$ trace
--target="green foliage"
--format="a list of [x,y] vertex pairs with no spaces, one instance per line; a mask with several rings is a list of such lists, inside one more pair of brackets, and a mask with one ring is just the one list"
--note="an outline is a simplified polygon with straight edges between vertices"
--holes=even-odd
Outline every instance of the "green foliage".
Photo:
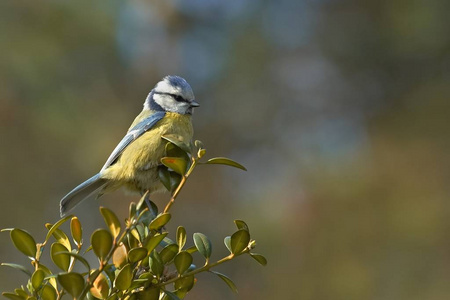
[[[148,199],[147,192],[139,202],[130,204],[129,215],[123,227],[113,210],[100,206],[100,212],[108,229],[97,229],[90,236],[90,245],[84,249],[82,224],[77,217],[68,216],[53,224],[46,224],[48,232],[43,243],[37,243],[30,233],[20,229],[8,229],[13,245],[31,261],[33,272],[20,265],[3,263],[2,265],[23,271],[29,278],[26,287],[17,288],[13,293],[2,293],[7,298],[17,300],[35,299],[52,300],[61,299],[63,295],[69,295],[74,299],[183,299],[194,286],[196,282],[196,274],[203,272],[211,272],[223,280],[236,293],[237,287],[230,278],[211,269],[240,255],[248,254],[263,266],[268,263],[262,255],[251,252],[255,245],[255,241],[251,239],[248,225],[243,220],[234,220],[238,230],[224,239],[225,244],[231,254],[211,263],[213,246],[209,238],[201,233],[194,233],[192,241],[194,246],[186,249],[187,237],[186,229],[182,226],[178,226],[174,241],[168,238],[165,227],[171,220],[170,209],[189,176],[198,164],[222,164],[244,169],[242,165],[225,158],[213,158],[204,163],[200,161],[206,151],[200,141],[188,145],[175,136],[164,136],[167,141],[166,156],[161,160],[164,166],[160,168],[160,179],[172,194],[170,199],[163,212],[158,213],[158,207]],[[50,247],[50,258],[58,271],[52,272],[41,259],[41,255],[52,237],[54,241]],[[92,268],[84,256],[91,248],[98,259],[98,265]],[[194,254],[204,259],[204,265],[200,267],[193,266]],[[67,234],[59,227],[70,219],[70,230]],[[74,272],[74,265],[78,262],[85,268],[84,272]]]

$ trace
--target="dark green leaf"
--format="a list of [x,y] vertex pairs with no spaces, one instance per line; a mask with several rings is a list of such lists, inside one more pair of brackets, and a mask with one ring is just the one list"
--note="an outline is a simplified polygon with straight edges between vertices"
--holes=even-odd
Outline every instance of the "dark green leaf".
[[151,252],[149,261],[149,265],[152,272],[159,277],[160,276],[161,276],[164,270],[164,265],[162,260],[160,256],[156,250],[155,250]]
[[225,275],[218,272],[213,271],[209,271],[215,274],[225,282],[230,288],[233,292],[238,293],[237,287],[231,279]]
[[161,242],[167,235],[166,231],[165,233],[161,233],[156,234],[148,240],[145,247],[146,247],[149,252],[152,252]]
[[[61,230],[57,228],[53,229],[53,234],[52,234],[56,241],[65,246],[68,250],[69,251],[71,251],[71,244],[69,239],[67,235]],[[53,225],[49,223],[45,224],[45,225],[47,229],[51,229],[53,226]]]
[[158,216],[151,222],[149,226],[150,230],[158,230],[165,225],[170,221],[171,217],[170,213],[163,213]]
[[158,300],[160,295],[160,291],[159,288],[149,288],[151,289],[147,289],[138,293],[138,296],[139,300]]
[[44,243],[48,243],[47,242],[53,234],[53,232],[57,229],[65,222],[73,217],[72,215],[69,215],[61,219],[52,226],[49,230],[46,236],[45,241]]
[[193,259],[191,254],[186,251],[181,251],[176,255],[174,259],[174,263],[179,274],[183,274],[189,267],[192,263]]
[[82,243],[82,227],[80,222],[78,218],[77,217],[73,217],[71,220],[70,227],[72,237],[76,245],[80,246]]
[[32,275],[30,271],[25,268],[24,266],[16,264],[10,263],[1,263],[1,266],[7,266],[13,268],[14,268],[23,272],[26,274],[31,277],[31,275]]
[[41,298],[43,300],[56,300],[57,298],[57,294],[55,289],[53,286],[46,284],[48,285],[44,285],[40,292]]
[[33,287],[35,290],[39,290],[43,282],[45,275],[44,271],[41,269],[37,269],[33,274],[31,278],[31,282]]
[[161,160],[162,164],[169,168],[175,172],[183,176],[186,172],[188,163],[185,159],[177,157],[163,157]]
[[158,169],[158,175],[161,182],[168,191],[171,191],[170,174],[170,172],[167,167],[163,166],[159,166]]
[[182,178],[181,175],[180,175],[175,172],[170,172],[170,191],[173,192],[174,192],[179,185],[180,183]]
[[231,242],[231,238],[232,237],[228,236],[224,238],[224,243],[227,248],[230,252],[231,253],[232,253]]
[[172,143],[187,153],[191,153],[191,148],[189,144],[188,145],[189,141],[185,141],[182,136],[169,134],[167,134],[162,136],[162,139],[164,139]]
[[231,252],[234,254],[238,254],[240,253],[247,247],[250,240],[250,236],[248,231],[244,229],[240,229],[231,236],[231,243],[230,241],[231,247]]
[[65,255],[73,257],[77,260],[81,262],[88,270],[90,270],[90,266],[87,260],[82,256],[78,254],[71,252],[64,251],[60,252],[56,252],[52,255],[58,256],[59,255]]
[[13,243],[16,248],[24,254],[29,257],[34,257],[36,256],[37,248],[36,243],[33,237],[27,232],[23,230],[19,229],[14,229],[10,232],[10,236]]
[[115,287],[120,290],[126,290],[130,287],[132,282],[133,276],[132,272],[133,270],[130,264],[126,264],[120,271],[117,276],[115,282]]
[[216,158],[212,158],[207,161],[206,164],[219,164],[226,165],[241,169],[245,171],[247,171],[247,169],[242,165],[228,158],[222,157],[218,157]]
[[129,263],[134,263],[139,261],[143,259],[147,256],[148,252],[147,248],[143,247],[138,247],[140,248],[134,248],[129,251],[128,256],[128,260],[131,262]]
[[211,257],[212,247],[211,242],[207,236],[201,233],[194,233],[193,236],[194,243],[199,252],[200,253],[204,256],[207,261],[209,261],[210,255]]
[[250,253],[251,257],[254,259],[263,266],[266,266],[267,265],[267,261],[265,257],[263,255],[255,253]]
[[179,250],[179,248],[177,244],[170,244],[161,250],[160,254],[162,262],[165,264],[173,260],[173,259],[178,252]]
[[248,231],[249,231],[249,229],[246,223],[242,220],[234,220],[234,222],[236,225],[238,229],[244,229]]
[[181,250],[184,246],[186,242],[187,237],[186,236],[186,231],[184,227],[183,226],[179,226],[177,229],[176,233],[176,237],[179,248]]
[[91,244],[94,252],[98,258],[102,261],[104,260],[109,253],[112,247],[113,243],[113,238],[110,232],[106,230],[102,229],[98,229],[92,234],[91,239]]
[[56,242],[51,245],[51,258],[55,265],[57,266],[64,271],[67,271],[69,267],[70,263],[70,258],[71,257],[66,254],[62,254],[56,255],[56,253],[69,252],[67,248],[63,245],[60,243]]
[[77,298],[79,297],[82,292],[85,286],[85,281],[82,275],[78,273],[72,272],[68,273],[62,273],[57,275],[57,279],[60,284],[72,297]]
[[168,297],[171,300],[180,300],[180,299],[175,293],[165,290],[164,291],[164,292]]
[[100,207],[100,211],[103,217],[106,224],[109,228],[114,239],[119,235],[121,229],[121,225],[117,217],[114,212],[113,212],[109,209],[104,207]]
[[188,291],[189,291],[193,288],[195,281],[195,279],[193,275],[191,276],[183,277],[176,281],[175,280],[174,287],[177,290],[181,289],[185,289]]
[[16,294],[7,292],[4,292],[1,294],[5,297],[9,299],[16,300],[23,300],[27,298],[24,298]]

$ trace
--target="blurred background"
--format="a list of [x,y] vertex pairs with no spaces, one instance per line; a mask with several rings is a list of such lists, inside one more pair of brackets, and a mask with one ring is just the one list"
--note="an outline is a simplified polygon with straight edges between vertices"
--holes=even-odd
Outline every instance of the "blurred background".
[[[239,294],[235,296],[219,278],[203,273],[188,299],[444,299],[450,298],[450,101],[450,1],[441,0],[385,1],[291,0],[269,1],[220,0],[116,1],[4,1],[0,2],[0,228],[19,227],[30,231],[39,241],[45,238],[44,222],[55,222],[59,217],[59,201],[69,190],[97,172],[141,108],[146,95],[163,76],[173,73],[187,78],[202,106],[194,112],[195,138],[204,141],[208,156],[228,156],[247,166],[248,172],[221,166],[199,167],[174,207],[170,231],[183,224],[190,234],[201,231],[213,239],[213,259],[227,253],[221,239],[235,230],[233,219],[245,219],[258,243],[256,251],[266,255],[270,263],[265,268],[246,257],[217,268],[238,284]],[[130,202],[138,199],[118,192],[80,206],[75,211],[85,228],[85,241],[90,231],[104,225],[97,206],[111,207],[124,219]],[[16,252],[7,233],[0,234],[0,261],[27,264],[27,259]],[[20,272],[2,267],[0,271],[0,291],[10,291],[27,280]],[[154,201],[163,206],[168,195],[160,195]]]

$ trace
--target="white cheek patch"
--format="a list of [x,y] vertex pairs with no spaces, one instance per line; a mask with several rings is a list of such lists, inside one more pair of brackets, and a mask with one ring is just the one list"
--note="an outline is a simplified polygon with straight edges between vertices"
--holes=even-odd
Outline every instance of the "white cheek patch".
[[170,95],[158,94],[154,94],[153,97],[154,101],[159,105],[166,111],[168,111],[182,114],[186,114],[186,113],[189,108],[189,104],[183,102],[179,102],[173,99]]

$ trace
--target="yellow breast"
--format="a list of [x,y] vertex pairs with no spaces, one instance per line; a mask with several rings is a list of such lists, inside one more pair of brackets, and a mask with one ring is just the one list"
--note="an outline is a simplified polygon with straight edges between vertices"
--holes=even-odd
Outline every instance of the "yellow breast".
[[[157,174],[157,166],[161,164],[160,161],[164,154],[165,146],[167,142],[161,138],[162,135],[171,134],[175,134],[180,136],[187,141],[191,141],[193,136],[193,129],[190,115],[183,115],[171,112],[167,112],[164,118],[156,123],[155,126],[131,143],[123,152],[116,163],[104,171],[102,177],[111,180],[110,188],[115,189],[124,185],[129,189],[138,191],[149,190],[155,190],[161,187]],[[143,119],[149,116],[153,112],[149,111],[143,111],[134,121],[131,128]]]

